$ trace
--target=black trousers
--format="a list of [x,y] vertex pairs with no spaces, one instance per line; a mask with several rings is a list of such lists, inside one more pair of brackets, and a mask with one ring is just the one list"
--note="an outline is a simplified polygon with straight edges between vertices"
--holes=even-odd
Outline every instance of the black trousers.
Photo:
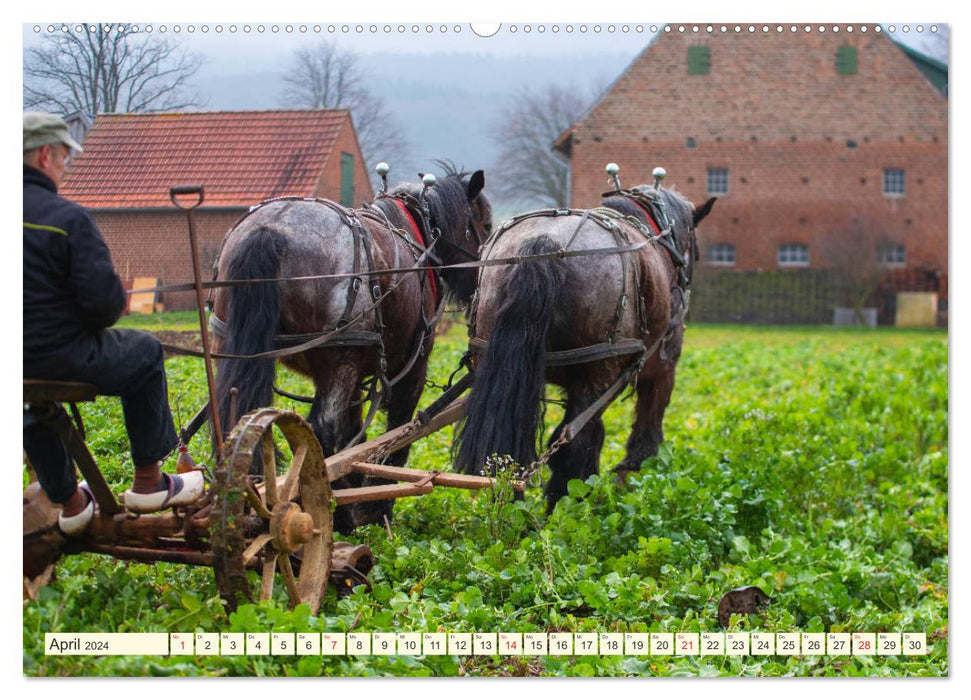
[[[83,357],[66,358],[59,368],[49,357],[39,358],[24,357],[24,377],[83,382],[95,385],[100,395],[120,396],[134,465],[143,466],[162,460],[175,449],[178,441],[168,401],[163,351],[158,340],[146,332],[128,329],[108,329],[94,334]],[[25,412],[23,429],[24,449],[48,498],[55,503],[64,503],[78,487],[75,467],[66,449],[53,429],[30,412]]]

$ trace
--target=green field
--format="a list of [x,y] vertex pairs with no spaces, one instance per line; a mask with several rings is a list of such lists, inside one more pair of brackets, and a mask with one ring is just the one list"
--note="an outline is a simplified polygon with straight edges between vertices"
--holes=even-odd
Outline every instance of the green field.
[[[688,329],[661,453],[624,487],[602,478],[571,482],[570,493],[547,518],[539,488],[515,504],[444,489],[396,504],[392,542],[383,527],[362,528],[353,540],[368,543],[377,557],[370,594],[361,587],[340,602],[330,590],[318,616],[287,608],[284,592],[273,603],[245,606],[227,616],[218,597],[211,571],[173,565],[122,563],[92,554],[61,560],[55,581],[24,609],[24,675],[629,676],[947,676],[948,671],[948,337],[942,331],[863,330],[692,325]],[[925,632],[931,652],[926,656],[814,657],[455,657],[44,657],[43,632],[498,631],[644,632],[717,631],[716,608],[723,593],[743,585],[758,585],[773,598],[763,616],[733,616],[731,629],[748,631]],[[102,399],[83,407],[91,447],[113,487],[126,488],[132,472],[118,400]],[[184,423],[205,400],[204,372],[199,359],[168,360],[171,404]],[[621,459],[634,401],[627,399],[608,408],[602,468]],[[438,339],[429,378],[443,383],[465,349],[465,328],[457,323]],[[448,469],[451,432],[448,428],[419,443],[411,452],[411,466]],[[310,392],[308,381],[286,374],[279,385],[298,393]],[[189,330],[191,318],[178,316],[153,328]],[[548,430],[556,424],[561,408],[550,402],[546,416]],[[206,452],[203,434],[192,445],[198,457]]]

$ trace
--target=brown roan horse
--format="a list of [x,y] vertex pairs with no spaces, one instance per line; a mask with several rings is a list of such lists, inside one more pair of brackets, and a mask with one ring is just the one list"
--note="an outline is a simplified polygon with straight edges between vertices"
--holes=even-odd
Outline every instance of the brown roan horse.
[[[428,267],[476,260],[480,243],[491,231],[491,206],[483,194],[484,172],[463,173],[446,163],[440,163],[447,172],[427,191],[422,184],[401,184],[362,209],[350,210],[328,201],[291,198],[267,201],[250,212],[226,236],[218,263],[218,280],[282,279],[288,280],[218,288],[213,301],[213,327],[217,334],[216,351],[227,355],[250,356],[300,344],[329,331],[340,329],[331,342],[279,358],[285,365],[313,379],[315,390],[308,419],[327,456],[362,436],[362,394],[368,385],[372,400],[380,388],[389,430],[410,420],[424,388],[428,358],[433,345],[436,314],[447,292],[466,304],[475,290],[475,269],[432,271]],[[272,404],[276,357],[256,359],[221,359],[218,364],[217,391],[222,425],[229,429],[230,390],[236,387],[236,416]],[[361,524],[391,515],[391,501],[340,507],[335,515],[335,529],[344,533]],[[390,464],[403,465],[409,452],[406,447],[388,458]],[[355,276],[296,281],[292,278],[351,273]],[[418,269],[373,276],[367,272],[404,268]],[[351,476],[346,486],[361,485]]]
[[[606,194],[601,208],[587,211],[536,212],[513,219],[498,229],[484,246],[484,260],[521,256],[527,259],[515,265],[482,267],[470,328],[471,347],[479,352],[465,420],[455,446],[457,470],[477,474],[492,454],[512,456],[524,470],[537,459],[537,435],[545,381],[564,387],[566,394],[565,418],[550,440],[555,440],[564,427],[588,409],[629,370],[637,391],[636,416],[618,472],[637,471],[644,459],[655,454],[663,439],[662,420],[674,387],[675,369],[681,350],[692,265],[697,249],[695,226],[710,212],[714,198],[697,209],[671,189],[640,187]],[[597,473],[605,435],[601,405],[573,438],[549,457],[551,475],[546,491],[548,511],[566,492],[567,481]],[[561,256],[559,251],[584,251],[635,246],[639,241],[645,243],[632,252]],[[647,356],[638,373],[634,363]]]

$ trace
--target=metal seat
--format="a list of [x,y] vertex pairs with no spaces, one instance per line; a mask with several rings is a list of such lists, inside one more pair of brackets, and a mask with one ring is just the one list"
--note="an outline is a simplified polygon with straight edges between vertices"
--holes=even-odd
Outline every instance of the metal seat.
[[23,379],[23,403],[60,402],[77,402],[94,401],[98,394],[97,389],[94,385],[85,383],[32,379]]

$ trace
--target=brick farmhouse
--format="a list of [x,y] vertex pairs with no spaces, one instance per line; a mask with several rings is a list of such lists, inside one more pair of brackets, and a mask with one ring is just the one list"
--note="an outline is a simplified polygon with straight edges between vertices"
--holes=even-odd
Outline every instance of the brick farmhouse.
[[946,309],[946,278],[948,266],[948,109],[945,66],[902,49],[872,25],[844,27],[839,31],[790,32],[790,28],[734,32],[693,32],[690,25],[682,32],[672,26],[640,54],[587,114],[560,136],[554,147],[570,161],[572,206],[592,206],[607,188],[606,162],[618,162],[624,187],[650,182],[654,166],[666,167],[666,182],[697,204],[714,195],[719,201],[700,229],[702,266],[697,273],[698,290],[692,302],[693,317],[702,320],[828,322],[841,299],[839,267],[852,277],[876,266],[881,283],[869,301],[881,307],[881,322],[892,322],[893,292],[911,289],[939,292],[942,311]]
[[[110,248],[115,266],[126,285],[136,278],[153,277],[170,284],[192,280],[186,215],[170,201],[169,188],[176,185],[203,185],[206,199],[194,215],[204,274],[208,274],[228,230],[253,205],[270,198],[286,196],[323,197],[352,207],[374,197],[349,112],[342,110],[287,110],[275,111],[98,114],[83,140],[84,152],[74,159],[60,190],[63,196],[86,207],[93,215]],[[170,293],[163,296],[165,310],[195,309],[194,294]]]

